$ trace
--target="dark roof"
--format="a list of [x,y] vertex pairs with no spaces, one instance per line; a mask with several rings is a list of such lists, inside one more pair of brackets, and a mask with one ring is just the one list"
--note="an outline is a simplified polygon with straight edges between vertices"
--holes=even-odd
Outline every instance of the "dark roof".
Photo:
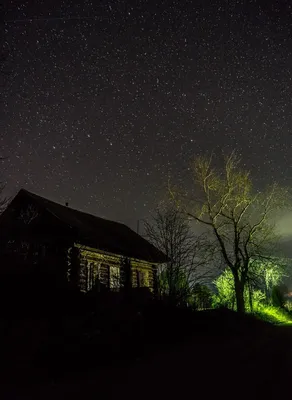
[[81,242],[80,244],[86,245],[115,254],[125,256],[155,263],[162,263],[167,261],[167,257],[159,250],[145,239],[124,224],[102,218],[64,206],[47,199],[23,189],[21,189],[17,196],[22,195],[28,196],[32,199],[40,206],[45,209],[71,228],[73,228],[76,235]]

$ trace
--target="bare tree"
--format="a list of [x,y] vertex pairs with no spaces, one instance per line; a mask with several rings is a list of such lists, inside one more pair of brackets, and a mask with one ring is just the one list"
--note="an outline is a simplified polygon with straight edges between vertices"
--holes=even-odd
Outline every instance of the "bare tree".
[[150,222],[145,221],[145,230],[147,238],[169,258],[169,262],[162,266],[158,273],[160,277],[159,292],[167,295],[170,301],[175,304],[185,303],[195,285],[199,283],[204,283],[207,277],[210,273],[208,262],[209,249],[204,235],[195,236],[190,227],[189,221],[174,208],[169,208],[165,210],[158,209]]
[[192,191],[182,191],[169,185],[169,192],[178,209],[190,218],[205,226],[213,236],[218,250],[225,266],[231,270],[234,281],[237,311],[245,312],[244,290],[248,282],[251,262],[256,259],[263,258],[267,259],[273,252],[274,245],[278,239],[275,233],[273,221],[276,212],[282,209],[287,203],[288,191],[274,184],[262,192],[254,192],[249,172],[240,168],[240,159],[233,153],[225,159],[223,169],[213,168],[212,157],[197,157],[191,166],[193,177],[194,187]]

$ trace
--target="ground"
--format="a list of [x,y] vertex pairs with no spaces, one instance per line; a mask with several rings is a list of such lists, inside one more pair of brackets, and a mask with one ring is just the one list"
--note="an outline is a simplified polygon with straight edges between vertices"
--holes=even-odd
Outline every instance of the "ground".
[[[46,366],[31,361],[31,352],[37,353],[42,344],[36,339],[44,336],[39,332],[46,331],[46,321],[14,321],[14,326],[6,329],[9,338],[2,332],[2,355],[2,399],[62,399],[66,398],[75,399],[115,399],[119,397],[131,399],[173,399],[201,395],[208,399],[220,396],[226,398],[267,397],[282,396],[287,394],[292,370],[290,363],[292,352],[292,327],[281,326],[277,327],[250,317],[240,317],[236,314],[228,311],[210,311],[193,314],[160,316],[160,323],[155,320],[157,340],[147,339],[145,332],[151,337],[152,327],[143,326],[143,333],[136,331],[139,337],[136,342],[132,337],[130,342],[141,347],[127,358],[125,354],[102,361],[96,347],[92,347],[88,365],[83,358],[77,368],[66,373],[67,364],[55,354],[55,368],[50,361],[51,371],[46,370]],[[107,348],[117,338],[120,333],[108,338]],[[96,367],[90,363],[90,357],[96,360]],[[148,315],[144,322],[152,325]],[[77,353],[72,357],[78,365]],[[11,342],[11,332],[14,339]],[[72,359],[69,364],[75,364]],[[3,328],[6,322],[2,321]]]

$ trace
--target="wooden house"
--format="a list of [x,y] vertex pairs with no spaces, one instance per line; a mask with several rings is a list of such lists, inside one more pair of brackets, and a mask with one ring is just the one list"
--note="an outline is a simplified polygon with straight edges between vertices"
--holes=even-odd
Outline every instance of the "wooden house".
[[37,273],[45,273],[59,286],[66,282],[77,287],[84,292],[90,291],[93,287],[119,290],[122,286],[141,287],[147,287],[153,291],[155,287],[157,266],[167,261],[166,256],[145,239],[123,224],[94,216],[54,202],[22,189],[10,203],[0,218],[0,256],[1,268],[10,271],[24,273],[28,267]]

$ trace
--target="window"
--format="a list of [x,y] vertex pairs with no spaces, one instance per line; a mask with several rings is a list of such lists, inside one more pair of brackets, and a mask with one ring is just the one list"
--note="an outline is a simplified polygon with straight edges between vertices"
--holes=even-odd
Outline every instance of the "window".
[[99,277],[101,284],[105,286],[105,287],[109,287],[109,266],[105,264],[102,263],[100,266],[100,270]]
[[110,288],[116,290],[120,288],[120,268],[116,266],[110,266]]
[[94,262],[89,262],[88,264],[87,273],[88,271],[87,286],[87,290],[91,290],[95,285],[97,281],[98,278],[99,280],[99,267],[98,263]]
[[137,274],[137,287],[142,287],[146,286],[146,276],[145,272],[139,271],[138,269]]

